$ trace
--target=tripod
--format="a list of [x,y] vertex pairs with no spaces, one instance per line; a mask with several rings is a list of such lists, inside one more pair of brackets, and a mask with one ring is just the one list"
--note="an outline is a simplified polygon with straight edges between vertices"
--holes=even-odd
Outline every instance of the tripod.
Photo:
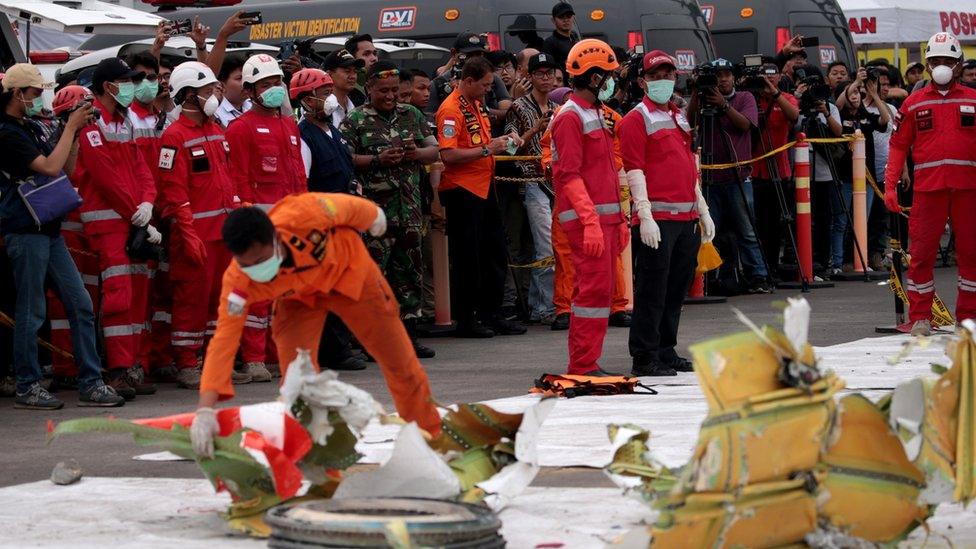
[[[735,158],[734,150],[730,137],[722,128],[718,119],[720,115],[712,106],[703,106],[700,111],[700,129],[702,165],[711,164],[714,158],[714,145],[715,135],[720,138],[727,157]],[[755,214],[747,197],[739,167],[732,168],[739,196],[746,211],[748,222],[755,238],[760,257],[768,279],[771,275],[768,262],[758,232],[755,221]],[[706,184],[706,171],[702,171],[703,188],[706,198],[711,191],[712,182],[710,173]],[[706,148],[706,135],[708,144]]]
[[[843,183],[839,178],[835,163],[828,153],[823,155],[829,171],[835,195],[847,219],[847,225],[849,229],[853,229],[854,223],[852,213],[844,198],[842,187]],[[827,137],[818,119],[820,113],[814,111],[805,113],[804,130],[807,136],[817,139],[822,139]],[[862,253],[857,236],[852,230],[852,236],[854,241],[854,250],[862,264],[866,266],[868,263]],[[867,283],[872,280],[870,271],[866,268],[863,273],[857,273],[848,280],[860,278]],[[812,154],[811,159],[811,174],[816,174],[817,154]],[[831,230],[827,230],[828,242],[832,241]],[[828,254],[832,254],[831,246],[828,246]],[[838,280],[844,278],[837,276]]]

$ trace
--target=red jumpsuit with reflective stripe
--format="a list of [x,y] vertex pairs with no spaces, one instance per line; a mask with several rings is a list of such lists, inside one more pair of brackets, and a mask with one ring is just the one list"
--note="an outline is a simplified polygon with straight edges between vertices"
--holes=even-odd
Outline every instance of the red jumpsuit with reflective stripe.
[[[614,285],[614,263],[622,248],[624,216],[620,204],[618,170],[614,153],[613,135],[605,123],[602,110],[573,95],[552,121],[551,135],[552,169],[556,203],[556,217],[568,236],[575,273],[569,340],[569,374],[585,374],[597,370],[606,331]],[[600,257],[587,256],[583,251],[584,226],[599,225],[603,232],[604,248]]]
[[[248,111],[226,129],[226,138],[230,148],[230,169],[237,183],[237,194],[243,203],[250,203],[267,211],[276,203],[289,194],[307,192],[307,180],[301,155],[301,142],[298,127],[292,118],[278,114],[266,114],[257,106]],[[252,304],[248,310],[241,348],[241,355],[245,362],[262,362],[273,363],[277,361],[277,354],[270,336],[271,302]]]
[[[171,327],[171,339],[176,367],[181,369],[195,366],[207,332],[215,327],[220,293],[220,279],[230,260],[230,254],[221,240],[221,228],[228,213],[234,208],[235,186],[229,171],[229,146],[220,127],[212,121],[197,124],[182,114],[163,134],[158,164],[161,216],[177,226],[170,233],[169,276],[173,292]],[[207,257],[194,257],[186,250],[190,247],[179,239],[187,240],[195,237],[203,241]]]
[[[69,214],[61,224],[61,234],[72,258],[81,275],[85,287],[92,299],[94,310],[98,311],[99,303],[99,274],[98,257],[90,246],[83,230],[79,212],[75,210]],[[70,326],[64,306],[54,289],[47,289],[47,308],[51,331],[50,340],[53,345],[69,353],[73,352]],[[74,361],[58,353],[51,353],[54,375],[62,377],[72,377],[78,374],[77,366]]]
[[901,171],[910,149],[914,163],[914,195],[909,222],[909,252],[912,258],[905,287],[910,301],[910,321],[930,319],[935,289],[933,270],[939,243],[947,218],[951,219],[955,236],[959,272],[956,314],[958,321],[976,317],[976,218],[973,214],[976,209],[976,90],[955,83],[944,96],[933,83],[910,96],[903,104],[897,117],[897,125],[890,142],[890,152],[884,180],[891,183],[887,192],[894,192],[893,182],[900,180]]
[[149,285],[153,272],[147,264],[130,261],[125,249],[131,225],[130,219],[141,202],[154,203],[156,192],[152,175],[135,141],[131,124],[119,111],[111,118],[108,110],[96,99],[93,105],[101,111],[102,117],[80,131],[77,165],[70,178],[78,187],[84,202],[79,212],[92,250],[98,254],[101,283],[101,306],[100,317],[109,369],[127,368],[139,363],[144,365],[148,360],[148,303]]

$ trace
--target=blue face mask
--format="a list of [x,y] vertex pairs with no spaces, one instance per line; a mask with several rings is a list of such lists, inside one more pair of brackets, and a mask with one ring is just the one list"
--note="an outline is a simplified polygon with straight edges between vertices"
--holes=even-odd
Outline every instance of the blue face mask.
[[615,81],[612,77],[608,77],[605,83],[603,88],[599,91],[598,97],[601,102],[605,102],[611,99],[615,92]]
[[649,99],[654,103],[662,105],[667,103],[673,96],[675,85],[675,81],[670,79],[662,79],[654,81],[646,81],[646,93]]
[[281,86],[275,86],[266,90],[260,94],[260,98],[262,105],[268,108],[275,109],[279,108],[283,104],[285,97],[285,89]]
[[264,283],[273,280],[277,275],[283,260],[282,254],[279,253],[278,245],[276,242],[273,255],[266,260],[251,266],[241,267],[241,270],[252,280],[259,283]]

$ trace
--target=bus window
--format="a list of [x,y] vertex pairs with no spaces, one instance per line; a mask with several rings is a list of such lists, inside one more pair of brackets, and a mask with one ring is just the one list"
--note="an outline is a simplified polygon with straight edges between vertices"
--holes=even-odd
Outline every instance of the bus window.
[[772,55],[777,52],[765,52],[759,51],[758,40],[758,34],[755,29],[741,29],[743,30],[723,31],[713,31],[712,34],[716,49],[716,55],[736,63],[741,61],[744,55],[747,55],[759,53],[767,55]]

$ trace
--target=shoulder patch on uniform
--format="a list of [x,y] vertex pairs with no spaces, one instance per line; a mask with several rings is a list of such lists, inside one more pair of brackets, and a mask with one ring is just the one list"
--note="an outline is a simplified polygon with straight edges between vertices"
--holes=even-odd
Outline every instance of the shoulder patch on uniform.
[[442,132],[443,136],[449,138],[453,138],[456,134],[456,120],[449,118],[443,120],[443,125]]
[[177,150],[171,147],[162,147],[160,151],[159,161],[158,165],[160,169],[171,170],[173,166],[174,161]]
[[244,313],[246,304],[246,296],[234,289],[228,296],[228,302],[227,311],[230,316],[240,316]]
[[87,132],[86,136],[91,146],[94,147],[102,146],[102,140],[100,135],[97,130],[92,130]]
[[325,212],[330,218],[335,216],[336,210],[335,206],[331,199],[324,197],[320,197],[319,202]]

